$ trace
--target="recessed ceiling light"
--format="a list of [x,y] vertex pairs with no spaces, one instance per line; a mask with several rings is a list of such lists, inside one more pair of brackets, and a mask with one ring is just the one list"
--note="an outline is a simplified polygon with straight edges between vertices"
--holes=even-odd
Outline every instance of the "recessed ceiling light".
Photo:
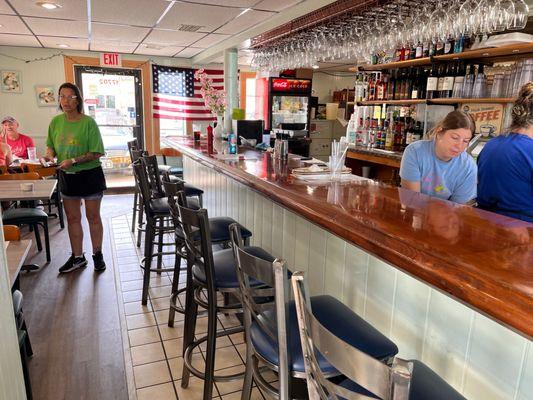
[[44,8],[48,10],[52,10],[57,9],[62,7],[62,6],[56,3],[48,2],[36,2],[36,6],[37,5]]
[[148,49],[158,50],[162,50],[163,48],[163,46],[161,46],[153,44],[144,44],[144,47]]
[[57,44],[58,47],[63,48],[69,48],[70,46],[70,45],[62,43],[61,44]]
[[319,65],[313,65],[312,68],[315,69],[319,69]]
[[248,8],[244,9],[241,13],[237,15],[237,18],[241,16],[251,10],[251,8]]

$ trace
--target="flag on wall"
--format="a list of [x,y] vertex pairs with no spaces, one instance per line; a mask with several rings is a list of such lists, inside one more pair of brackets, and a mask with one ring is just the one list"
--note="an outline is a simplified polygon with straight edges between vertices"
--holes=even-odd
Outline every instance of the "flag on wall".
[[[200,83],[194,79],[194,74],[196,70],[192,69],[154,65],[152,67],[152,86],[153,94],[152,99],[153,117],[161,119],[173,119],[191,121],[213,121],[217,118],[212,115],[210,110],[205,107],[204,101],[200,93]],[[214,88],[224,90],[224,74],[222,70],[204,70],[213,81]]]

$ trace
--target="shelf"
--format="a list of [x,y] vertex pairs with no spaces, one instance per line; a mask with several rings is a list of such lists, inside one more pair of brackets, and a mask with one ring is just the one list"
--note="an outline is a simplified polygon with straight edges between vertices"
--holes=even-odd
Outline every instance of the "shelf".
[[529,54],[533,57],[533,43],[522,43],[497,47],[469,50],[459,53],[435,56],[403,61],[372,65],[368,64],[357,66],[349,69],[354,72],[361,71],[374,71],[394,69],[418,66],[429,66],[433,62],[437,62],[461,60],[476,60],[499,61],[507,61],[523,57]]
[[362,106],[381,105],[385,104],[390,105],[410,105],[417,104],[440,105],[451,105],[468,103],[487,104],[512,103],[517,99],[513,98],[444,98],[440,99],[422,99],[400,100],[390,100],[368,101],[357,102],[357,105]]

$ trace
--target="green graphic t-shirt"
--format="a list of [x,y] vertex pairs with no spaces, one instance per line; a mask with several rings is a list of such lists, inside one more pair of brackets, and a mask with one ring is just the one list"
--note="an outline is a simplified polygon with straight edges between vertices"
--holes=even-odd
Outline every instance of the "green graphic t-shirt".
[[[65,114],[61,114],[53,118],[49,126],[46,145],[54,150],[59,163],[65,160],[84,155],[90,152],[104,154],[105,152],[100,132],[96,122],[89,116],[83,115],[81,119],[77,121],[71,122],[67,120]],[[75,165],[68,169],[68,172],[75,172],[92,169],[102,165],[98,159],[92,161]]]

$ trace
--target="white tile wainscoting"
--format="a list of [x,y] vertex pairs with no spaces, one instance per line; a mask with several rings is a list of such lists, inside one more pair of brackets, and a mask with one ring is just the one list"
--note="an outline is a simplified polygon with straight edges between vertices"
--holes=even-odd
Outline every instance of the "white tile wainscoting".
[[400,349],[399,356],[406,359],[416,358],[425,362],[467,398],[484,400],[521,399],[533,399],[533,346],[531,340],[497,323],[449,296],[420,281],[346,241],[277,204],[265,196],[227,176],[184,156],[185,181],[204,189],[204,206],[211,216],[231,216],[253,232],[252,243],[287,261],[290,269],[306,271],[312,294],[329,294],[338,298],[392,339]]

